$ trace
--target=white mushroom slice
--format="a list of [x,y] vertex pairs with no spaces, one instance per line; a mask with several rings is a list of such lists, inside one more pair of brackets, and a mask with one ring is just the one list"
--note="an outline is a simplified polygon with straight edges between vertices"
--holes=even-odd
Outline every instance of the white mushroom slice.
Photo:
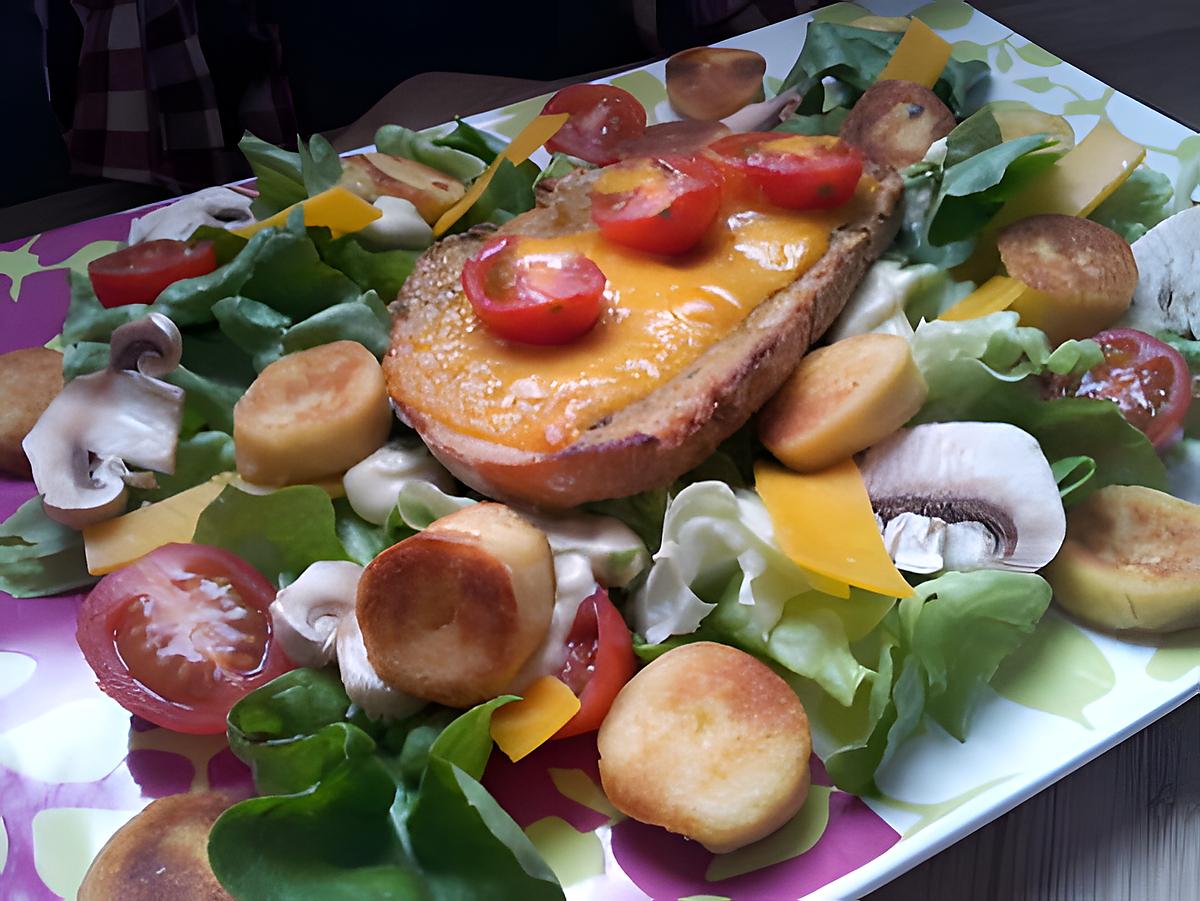
[[363,567],[350,561],[319,561],[311,565],[290,585],[278,592],[270,607],[275,634],[289,658],[300,666],[323,667],[335,659],[337,630],[342,619],[353,613],[358,583]]
[[336,640],[338,665],[343,685],[350,700],[374,718],[384,717],[402,719],[415,713],[426,705],[425,701],[396,690],[385,684],[369,662],[357,616],[351,612],[339,624]]
[[430,483],[446,493],[455,490],[455,480],[422,444],[406,444],[394,442],[384,446],[350,468],[343,477],[343,484],[350,507],[366,521],[380,525],[384,524],[395,505],[405,484],[414,479]]
[[782,92],[771,99],[749,104],[721,121],[725,125],[734,133],[750,132],[772,129],[782,121],[786,119],[799,104],[802,98],[798,89],[792,88]]
[[859,467],[881,526],[887,548],[900,569],[921,574],[946,570],[1002,569],[1034,572],[1052,560],[1064,540],[1066,521],[1056,482],[1036,439],[1020,429],[1006,423],[931,423],[902,431],[865,452]]
[[202,190],[154,210],[131,222],[128,243],[134,244],[157,239],[187,240],[200,227],[230,228],[251,224],[255,220],[250,211],[251,197],[227,187],[215,187]]
[[163,376],[178,363],[181,341],[175,325],[158,314],[125,325],[113,332],[109,369],[73,379],[51,403],[22,443],[48,516],[76,529],[123,512],[127,484],[153,485],[151,474],[129,472],[128,464],[163,473],[173,473],[184,391],[132,367]]
[[357,587],[364,567],[349,561],[319,561],[309,566],[293,583],[279,592],[270,607],[274,632],[285,652],[291,660],[301,666],[322,667],[336,660],[348,698],[371,716],[402,718],[421,708],[423,703],[384,684],[368,661],[355,611]]
[[1152,228],[1131,246],[1140,276],[1130,306],[1121,323],[1151,333],[1167,330],[1192,338],[1200,338],[1200,207],[1192,207],[1175,214]]

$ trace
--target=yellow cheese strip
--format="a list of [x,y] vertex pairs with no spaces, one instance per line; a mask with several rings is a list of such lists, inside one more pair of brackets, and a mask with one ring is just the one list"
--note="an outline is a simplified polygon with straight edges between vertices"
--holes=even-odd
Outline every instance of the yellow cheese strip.
[[771,517],[779,547],[799,566],[830,579],[892,597],[908,597],[914,592],[894,565],[886,549],[862,478],[852,458],[816,473],[802,474],[790,471],[776,464],[761,462],[755,466],[756,488]]
[[990,279],[956,304],[941,314],[940,319],[950,321],[964,321],[978,318],[1008,309],[1025,293],[1034,291],[1018,280],[1010,277],[996,275]]
[[1145,157],[1145,148],[1121,134],[1106,119],[1101,119],[1086,137],[1018,195],[1006,203],[982,233],[974,255],[961,269],[955,272],[956,276],[980,280],[994,273],[1000,260],[996,247],[996,235],[1006,225],[1034,215],[1052,213],[1074,216],[1087,216],[1125,181]]
[[264,228],[284,226],[292,212],[298,207],[304,210],[304,222],[307,227],[329,227],[334,238],[363,229],[382,215],[381,211],[343,187],[336,186],[285,209],[266,219],[232,230],[235,234],[248,238]]
[[539,115],[526,126],[471,185],[464,196],[438,219],[433,230],[435,237],[440,237],[461,218],[479,198],[487,188],[503,160],[507,159],[515,166],[523,162],[556,133],[569,118],[568,114]]
[[879,75],[876,81],[893,80],[903,80],[917,83],[931,89],[942,73],[951,55],[951,45],[939,36],[922,21],[916,18],[912,19],[891,58]]
[[523,699],[502,706],[493,713],[490,728],[491,736],[501,750],[514,762],[523,758],[548,740],[577,713],[581,706],[578,698],[566,684],[553,676],[544,676],[532,683],[525,692]]
[[165,544],[191,542],[199,516],[216,498],[234,476],[229,472],[166,499],[107,521],[88,526],[83,531],[88,572],[93,575],[103,575],[134,562],[147,553]]

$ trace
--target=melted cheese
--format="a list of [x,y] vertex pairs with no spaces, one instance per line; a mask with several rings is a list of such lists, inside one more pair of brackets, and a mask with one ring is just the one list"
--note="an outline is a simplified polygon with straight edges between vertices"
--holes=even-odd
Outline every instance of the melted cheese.
[[831,230],[852,218],[875,184],[864,178],[856,201],[829,212],[797,212],[768,208],[727,207],[702,245],[683,257],[659,257],[609,243],[593,229],[554,238],[522,238],[519,252],[534,254],[582,253],[595,262],[607,278],[606,307],[596,327],[583,338],[562,347],[536,347],[507,342],[485,330],[461,290],[406,343],[393,350],[405,374],[402,402],[458,431],[522,450],[549,451],[568,445],[599,420],[643,398],[684,369],[736,327],[763,301],[798,278],[826,252]]
[[581,704],[579,699],[567,685],[553,676],[545,676],[533,682],[526,690],[523,699],[502,706],[493,713],[490,728],[491,735],[499,748],[514,762],[520,760],[548,740],[579,711]]
[[[798,565],[831,581],[861,588],[891,597],[912,596],[913,590],[896,568],[887,551],[863,480],[853,460],[847,460],[819,472],[804,474],[792,472],[774,464],[761,462],[755,466],[755,487],[770,515],[779,547]],[[821,583],[813,583],[818,590],[826,590]]]

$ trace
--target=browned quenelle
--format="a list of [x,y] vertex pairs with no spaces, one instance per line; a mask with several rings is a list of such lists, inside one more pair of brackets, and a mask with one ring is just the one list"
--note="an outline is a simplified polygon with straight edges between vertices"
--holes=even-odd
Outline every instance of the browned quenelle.
[[[759,304],[744,320],[671,378],[587,428],[568,445],[552,450],[525,449],[506,442],[503,434],[487,439],[452,426],[432,408],[425,413],[413,393],[413,373],[418,361],[414,343],[429,330],[459,314],[462,305],[461,278],[463,263],[479,252],[488,235],[473,231],[438,242],[420,258],[392,310],[394,321],[391,352],[383,359],[389,390],[401,413],[444,465],[460,479],[490,497],[552,508],[574,507],[591,500],[625,496],[666,484],[710,455],[720,442],[742,426],[784,382],[810,346],[833,322],[872,261],[890,244],[899,222],[895,214],[903,186],[893,171],[868,163],[859,196],[847,206],[844,223],[832,229],[826,251],[812,267]],[[558,180],[536,208],[501,226],[500,233],[554,238],[593,230],[588,195],[598,170],[573,173]],[[551,358],[556,348],[537,352]]]
[[1008,274],[1037,291],[1041,296],[1021,300],[1012,308],[1021,314],[1022,323],[1042,329],[1054,345],[1070,338],[1080,339],[1090,337],[1114,324],[1128,308],[1138,281],[1137,266],[1128,242],[1111,230],[1087,219],[1057,214],[1043,214],[1020,220],[1002,229],[997,238],[997,246]]
[[947,135],[955,126],[954,116],[947,106],[929,89],[913,82],[898,80],[886,80],[875,84],[865,92],[853,108],[840,129],[840,136],[875,161],[899,169],[920,161],[934,142]]
[[665,69],[665,86],[672,107],[681,117],[704,120],[718,120],[733,114],[745,105],[762,99],[766,61],[761,55],[752,51],[731,48],[700,47],[678,52],[668,59]]
[[169,898],[193,901],[227,901],[232,898],[220,885],[210,868],[207,848],[209,831],[216,820],[235,800],[218,792],[197,792],[170,796],[156,800],[114,834],[93,861],[79,889],[77,901],[158,901]]
[[454,707],[467,707],[500,695],[544,638],[550,623],[555,591],[553,562],[546,535],[508,508],[491,502],[465,508],[441,519],[422,532],[383,551],[366,568],[358,586],[357,615],[370,663],[385,683],[405,693]]
[[41,347],[21,349],[0,355],[0,472],[31,479],[30,465],[21,446],[22,441],[63,386],[63,358],[60,352]]
[[805,709],[785,681],[759,660],[735,648],[710,642],[697,642],[668,651],[640,672],[619,693],[599,732],[600,773],[605,794],[622,813],[694,839],[715,853],[727,852],[762,838],[788,821],[802,807],[810,786],[809,762],[811,739]]
[[342,158],[343,173],[340,183],[349,190],[372,203],[380,196],[393,196],[409,200],[427,222],[433,223],[443,213],[464,196],[466,189],[462,182],[437,170],[412,160],[377,152],[371,152]]

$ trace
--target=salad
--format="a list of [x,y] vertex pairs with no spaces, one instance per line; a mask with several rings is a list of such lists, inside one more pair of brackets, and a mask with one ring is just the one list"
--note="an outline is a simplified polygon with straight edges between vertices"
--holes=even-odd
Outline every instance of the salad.
[[[895,243],[871,268],[824,339],[767,407],[699,466],[649,491],[554,513],[501,506],[454,478],[392,412],[377,360],[389,351],[392,300],[433,238],[519,217],[554,179],[619,158],[684,152],[729,139],[708,122],[655,134],[634,99],[604,85],[559,93],[543,112],[567,117],[542,143],[555,154],[546,167],[464,122],[423,135],[390,125],[377,135],[377,151],[341,160],[317,137],[292,154],[246,138],[259,193],[233,217],[213,205],[167,224],[182,241],[142,227],[143,239],[76,278],[61,340],[66,386],[25,442],[40,493],[1,526],[0,587],[18,597],[88,588],[77,637],[104,690],[137,715],[180,732],[222,732],[253,771],[259,796],[233,805],[214,822],[206,850],[214,874],[233,896],[561,896],[558,877],[480,780],[494,742],[515,760],[548,740],[601,730],[601,755],[645,739],[628,718],[672,715],[645,678],[702,647],[732,648],[789,689],[833,784],[860,795],[926,718],[963,740],[978,691],[1033,630],[1053,598],[1074,616],[1112,631],[1163,632],[1197,623],[1200,585],[1189,550],[1197,533],[1197,435],[1189,407],[1197,362],[1195,290],[1169,261],[1196,253],[1194,210],[1171,214],[1172,186],[1102,128],[1077,146],[1065,120],[1029,109],[970,106],[970,92],[987,65],[948,60],[927,79],[878,77],[901,63],[900,32],[825,23],[813,25],[797,63],[772,100],[748,95],[731,115],[801,137],[836,133],[870,159],[888,153],[905,180],[905,209]],[[495,645],[475,678],[463,636],[447,636],[436,611],[451,597],[466,614],[510,596],[513,625],[487,626]],[[558,333],[500,303],[498,334],[521,341],[571,342],[592,322]],[[1082,151],[1090,162],[1119,159],[1082,198],[1059,191],[1054,178]],[[622,812],[654,823],[656,813],[624,798],[616,773],[604,786]],[[918,105],[916,136],[874,124]],[[673,820],[662,823],[722,851],[733,845]],[[495,573],[473,594],[445,573]],[[694,111],[696,68],[683,65],[682,104]],[[806,796],[791,785],[776,806],[790,819]],[[645,241],[638,218],[617,220],[625,241]],[[700,239],[679,228],[655,254]],[[873,536],[847,567],[845,544]],[[601,110],[616,129],[588,127]]]

